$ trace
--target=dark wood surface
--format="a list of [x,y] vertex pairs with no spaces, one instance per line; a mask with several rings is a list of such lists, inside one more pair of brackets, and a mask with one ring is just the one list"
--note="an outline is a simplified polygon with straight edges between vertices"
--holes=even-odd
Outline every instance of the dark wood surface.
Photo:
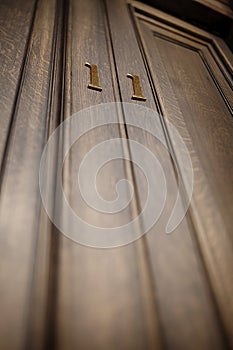
[[[128,349],[204,349],[233,349],[233,244],[232,240],[233,184],[232,56],[223,40],[194,26],[141,3],[121,0],[19,1],[2,1],[0,15],[1,51],[0,81],[1,103],[0,154],[1,166],[0,225],[0,247],[1,251],[0,284],[1,315],[0,326],[0,350],[30,349]],[[110,177],[112,184],[125,177],[133,183],[137,192],[127,209],[120,214],[111,217],[98,214],[84,204],[73,180],[77,167],[87,152],[98,143],[110,138],[128,138],[140,142],[156,154],[166,174],[168,196],[163,214],[158,222],[147,235],[126,246],[109,249],[96,249],[80,245],[65,237],[52,225],[41,203],[38,181],[38,174],[42,150],[49,136],[61,122],[76,112],[96,104],[119,101],[130,102],[153,109],[161,114],[161,132],[171,151],[176,153],[174,141],[166,126],[167,120],[173,123],[187,144],[194,166],[194,189],[191,205],[184,219],[171,236],[164,233],[167,219],[176,199],[179,156],[172,163],[170,155],[151,135],[128,125],[124,109],[118,113],[119,127],[111,126],[96,129],[82,138],[82,142],[74,145],[64,164],[64,190],[73,209],[90,222],[114,226],[131,220],[137,215],[145,200],[146,187],[136,167],[131,162],[116,161],[108,164],[98,182],[98,190],[111,199],[113,188],[106,185]],[[132,80],[127,78],[127,74],[139,75],[145,101],[132,101]],[[85,62],[97,64],[102,92],[89,89],[90,71]],[[130,148],[123,146],[121,155],[130,154]],[[56,165],[52,170],[56,178]]]

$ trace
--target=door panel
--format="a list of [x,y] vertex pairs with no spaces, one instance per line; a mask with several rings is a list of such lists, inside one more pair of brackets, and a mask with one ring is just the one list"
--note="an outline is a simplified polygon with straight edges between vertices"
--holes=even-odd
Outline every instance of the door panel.
[[[137,2],[127,3],[123,0],[59,0],[19,2],[13,0],[2,6],[2,45],[0,90],[2,94],[0,157],[2,159],[0,209],[1,245],[1,297],[0,348],[5,349],[163,349],[223,349],[232,347],[233,291],[232,271],[233,261],[231,227],[232,221],[232,128],[232,58],[223,41],[204,31]],[[63,186],[66,197],[73,210],[85,220],[97,226],[114,227],[131,221],[138,216],[145,204],[147,189],[146,182],[135,163],[129,140],[137,141],[156,155],[166,175],[167,196],[163,214],[146,235],[127,245],[109,249],[92,248],[75,242],[65,236],[52,224],[41,202],[38,176],[41,157],[45,143],[56,127],[84,108],[108,102],[136,103],[143,116],[144,106],[159,113],[159,132],[168,150],[145,129],[153,130],[155,120],[147,118],[144,130],[132,126],[125,107],[116,106],[116,123],[93,129],[73,145],[65,160],[63,170]],[[114,215],[106,215],[96,211],[86,205],[76,182],[76,173],[86,154],[95,146],[107,139],[122,138],[122,158],[129,157],[130,161],[120,159],[107,163],[98,179],[98,191],[109,200],[114,199],[116,182],[124,178],[134,185],[134,196],[126,209]],[[188,147],[194,167],[194,187],[191,205],[182,222],[170,236],[165,234],[166,225],[175,203],[179,185],[177,179],[181,160],[168,125],[168,120],[176,127]],[[132,100],[133,90],[132,79],[127,78],[127,74],[138,75],[145,101]],[[101,91],[90,89],[90,69],[85,63],[97,65]],[[56,190],[58,156],[51,160],[50,171],[54,178],[52,185]],[[71,123],[70,132],[61,136],[57,145],[57,152],[63,151],[72,131]],[[52,204],[62,218],[65,212],[58,201],[54,190]],[[96,118],[87,109],[85,123]],[[135,233],[147,224],[143,221],[134,226]],[[94,159],[89,172],[94,172],[99,159]],[[123,194],[125,201],[130,200],[130,193],[126,190]],[[152,186],[158,181],[154,175]]]
[[[131,127],[127,127],[128,138],[138,141],[153,151],[159,159],[165,171],[168,190],[168,196],[165,209],[160,221],[156,225],[144,238],[153,280],[155,285],[155,294],[163,335],[164,342],[168,348],[191,348],[190,339],[195,338],[194,348],[221,347],[218,333],[216,329],[218,322],[213,314],[215,312],[204,275],[201,259],[196,245],[193,241],[193,228],[188,216],[171,236],[164,235],[166,220],[173,207],[177,192],[175,172],[170,161],[170,157],[152,137],[146,133]],[[126,10],[123,1],[120,7],[119,2],[109,1],[108,6],[110,27],[113,40],[113,46],[122,95],[125,101],[129,102],[131,96],[127,96],[127,92],[131,91],[125,76],[125,72],[140,74],[144,95],[147,96],[147,101],[137,103],[160,111],[156,97],[156,92],[151,88],[150,77],[146,68],[140,49],[140,44],[137,40],[137,36],[130,23],[130,16]],[[135,175],[139,195],[138,206],[142,202],[143,194],[146,190]],[[183,314],[178,311],[181,310],[190,315],[189,323],[183,324]],[[207,333],[201,324],[200,320],[209,325]],[[117,27],[120,17],[123,24],[120,28]],[[161,119],[161,130],[164,124]],[[126,60],[121,61],[124,54]],[[124,43],[120,40],[124,36]],[[152,129],[152,125],[147,127]]]
[[[195,236],[197,237],[214,293],[218,301],[222,318],[231,338],[232,322],[232,279],[225,276],[231,276],[232,263],[232,237],[231,233],[232,201],[233,188],[232,183],[232,117],[232,66],[228,64],[222,69],[225,62],[225,55],[222,54],[215,37],[194,28],[160,13],[155,13],[154,19],[149,19],[138,13],[138,28],[141,34],[142,43],[147,59],[164,116],[175,125],[187,142],[193,160],[195,179],[190,212],[195,228]],[[171,20],[171,25],[166,24]],[[224,206],[228,200],[228,206]]]

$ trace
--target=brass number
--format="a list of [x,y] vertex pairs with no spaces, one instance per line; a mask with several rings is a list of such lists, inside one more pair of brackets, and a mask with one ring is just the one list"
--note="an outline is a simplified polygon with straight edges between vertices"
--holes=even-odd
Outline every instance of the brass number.
[[143,96],[141,87],[140,83],[140,79],[139,76],[130,74],[127,74],[127,77],[132,79],[133,86],[134,92],[133,96],[132,97],[133,100],[137,100],[146,101],[146,97]]
[[97,65],[91,64],[87,62],[86,61],[85,66],[86,66],[90,68],[90,84],[88,84],[88,88],[93,89],[98,91],[102,91],[102,87],[99,84],[98,70]]

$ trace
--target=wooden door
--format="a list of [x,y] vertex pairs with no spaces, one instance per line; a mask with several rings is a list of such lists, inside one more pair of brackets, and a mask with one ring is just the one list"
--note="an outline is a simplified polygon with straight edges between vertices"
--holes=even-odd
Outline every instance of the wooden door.
[[[0,221],[1,272],[0,276],[1,292],[0,347],[5,350],[26,349],[208,349],[233,349],[233,272],[232,224],[233,206],[232,163],[233,135],[232,108],[232,56],[222,40],[207,32],[138,2],[126,2],[122,0],[50,0],[26,1],[10,0],[1,2],[1,64],[0,73],[1,109],[0,148],[1,170]],[[168,194],[164,210],[158,222],[142,237],[127,244],[107,249],[89,247],[75,242],[64,235],[50,220],[41,200],[39,185],[39,170],[42,153],[48,139],[57,126],[74,114],[90,107],[111,102],[137,103],[139,109],[150,108],[159,114],[159,131],[168,150],[146,130],[152,130],[155,122],[148,117],[144,131],[132,126],[123,107],[117,106],[116,123],[95,128],[83,136],[79,143],[74,144],[64,163],[63,183],[68,201],[75,211],[93,224],[108,227],[120,225],[136,218],[144,205],[146,188],[126,140],[133,140],[143,145],[156,155],[165,170]],[[134,186],[134,196],[125,210],[115,215],[99,214],[84,204],[74,181],[77,166],[91,149],[105,140],[115,138],[122,139],[122,154],[128,156],[129,160],[117,160],[107,165],[98,180],[98,189],[111,201],[115,184],[121,179],[128,179]],[[192,199],[187,214],[171,235],[165,233],[166,224],[176,200],[181,159],[169,123],[173,125],[186,143],[193,165],[194,178]],[[144,100],[133,99],[133,81],[126,74],[138,75]],[[90,67],[86,63],[97,65],[100,89],[90,89]],[[57,173],[56,158],[50,163],[55,185]],[[61,134],[57,147],[61,152],[67,139]],[[62,218],[63,208],[56,203],[56,190],[52,201]],[[125,200],[131,199],[128,192],[123,192]],[[87,109],[87,118],[94,118]],[[153,177],[154,185],[159,180]]]

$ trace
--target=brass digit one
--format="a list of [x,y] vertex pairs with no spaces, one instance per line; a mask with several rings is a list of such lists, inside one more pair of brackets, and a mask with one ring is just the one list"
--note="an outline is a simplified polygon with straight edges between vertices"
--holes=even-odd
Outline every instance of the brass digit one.
[[91,64],[87,62],[86,61],[85,66],[86,66],[90,68],[90,84],[88,84],[88,88],[91,89],[99,91],[102,91],[102,87],[99,84],[98,70],[97,65]]
[[132,97],[133,101],[134,100],[146,101],[146,97],[143,96],[141,87],[140,83],[140,79],[139,76],[130,74],[127,74],[127,77],[132,79],[133,89],[134,89],[134,93]]

